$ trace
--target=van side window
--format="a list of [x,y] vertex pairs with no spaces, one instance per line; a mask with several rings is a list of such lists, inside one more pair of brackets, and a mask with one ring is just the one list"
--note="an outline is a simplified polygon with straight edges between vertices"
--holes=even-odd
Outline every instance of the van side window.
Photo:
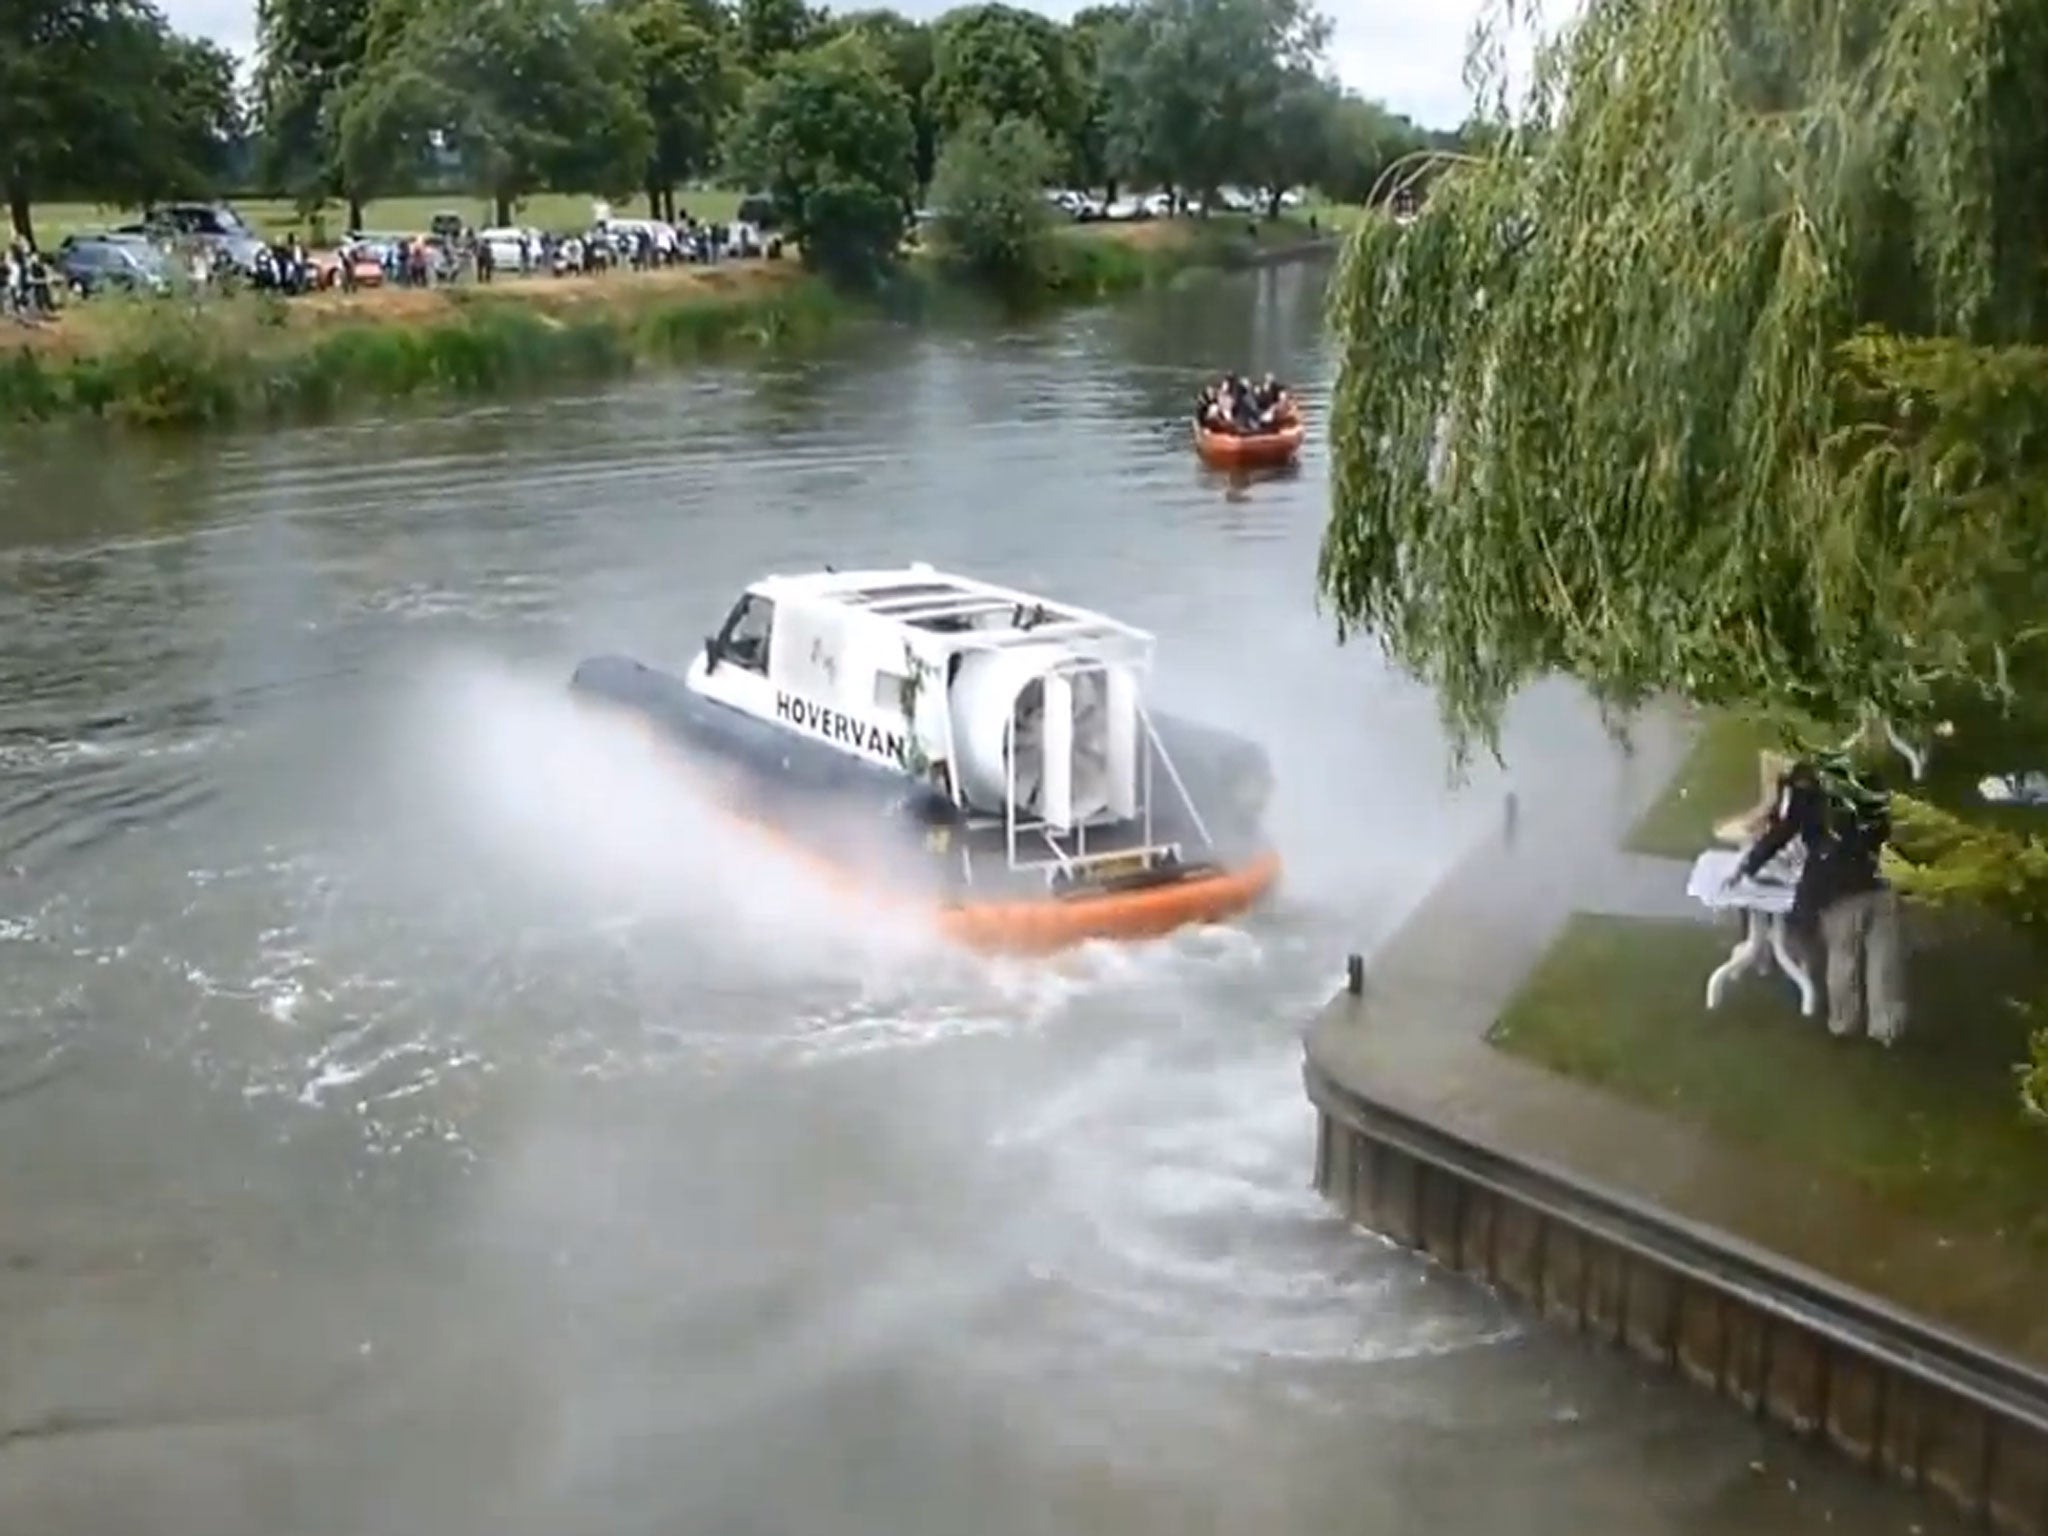
[[728,620],[721,641],[721,661],[764,674],[768,671],[769,647],[773,629],[774,605],[772,600],[750,593],[741,599]]
[[885,717],[900,715],[904,710],[904,697],[908,682],[907,678],[885,670],[878,670],[875,676],[874,695],[874,705]]

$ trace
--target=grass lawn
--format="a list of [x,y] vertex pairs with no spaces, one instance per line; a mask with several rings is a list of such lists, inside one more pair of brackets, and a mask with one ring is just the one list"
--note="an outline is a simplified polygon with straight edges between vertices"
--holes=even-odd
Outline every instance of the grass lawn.
[[1732,944],[1733,933],[1702,924],[1578,915],[1495,1026],[1490,1041],[1513,1055],[1699,1123],[1722,1135],[1852,1179],[1897,1208],[2012,1238],[2048,1254],[2048,1129],[2022,1117],[2011,1064],[2024,1057],[2024,1028],[2001,998],[2038,993],[2047,981],[2039,954],[1963,933],[1915,947],[1908,968],[1912,1010],[1907,1040],[1891,1051],[1830,1038],[1819,1020],[1801,1020],[1783,978],[1746,977],[1731,986],[1719,1011],[1704,1010],[1704,980]]
[[1714,842],[1714,823],[1753,807],[1761,797],[1758,750],[1775,745],[1775,738],[1758,724],[1737,716],[1709,717],[1683,765],[1657,800],[1644,812],[1623,842],[1633,852],[1689,861]]
[[[364,207],[365,226],[368,230],[400,233],[426,230],[435,214],[445,210],[457,214],[474,227],[488,227],[494,211],[489,199],[457,195],[428,195],[374,200]],[[39,244],[50,249],[66,234],[100,231],[140,218],[140,211],[78,203],[39,203],[32,209]],[[519,223],[560,231],[585,228],[590,222],[594,198],[585,194],[548,193],[534,196],[514,212]],[[289,200],[249,199],[231,201],[238,212],[259,234],[276,240],[296,230],[312,244],[313,222],[301,216]],[[691,189],[677,193],[677,208],[703,220],[728,221],[734,217],[742,194],[727,189]],[[347,205],[332,202],[319,215],[329,244],[346,230]],[[612,200],[613,212],[621,217],[645,216],[642,199]]]
[[1313,215],[1321,226],[1341,232],[1347,232],[1367,217],[1373,211],[1364,205],[1330,203],[1318,199],[1308,201],[1292,212],[1292,217],[1304,221]]

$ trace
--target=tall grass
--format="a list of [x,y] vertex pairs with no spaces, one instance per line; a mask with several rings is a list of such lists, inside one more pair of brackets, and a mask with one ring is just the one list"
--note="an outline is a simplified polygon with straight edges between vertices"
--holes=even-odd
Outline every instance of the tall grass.
[[669,293],[586,304],[557,313],[525,299],[470,292],[435,317],[350,317],[326,327],[289,325],[284,302],[258,297],[192,301],[107,302],[96,310],[91,341],[66,350],[21,348],[0,357],[0,421],[34,421],[86,414],[137,426],[180,427],[313,416],[355,406],[427,395],[452,396],[498,392],[575,378],[615,376],[647,361],[674,362],[803,343],[837,322],[848,307],[821,284],[804,279],[764,291],[714,295]]
[[1146,250],[1115,239],[1070,239],[1053,241],[1043,268],[1045,296],[1056,301],[1087,302],[1112,297],[1147,287],[1170,276],[1185,263],[1186,252],[1170,246]]
[[881,296],[886,310],[898,318],[968,323],[981,319],[1009,319],[1057,307],[1107,301],[1168,283],[1191,267],[1205,264],[1202,249],[1190,241],[1170,241],[1144,247],[1120,239],[1082,236],[1049,239],[1032,267],[1003,282],[967,273],[938,253],[906,264]]

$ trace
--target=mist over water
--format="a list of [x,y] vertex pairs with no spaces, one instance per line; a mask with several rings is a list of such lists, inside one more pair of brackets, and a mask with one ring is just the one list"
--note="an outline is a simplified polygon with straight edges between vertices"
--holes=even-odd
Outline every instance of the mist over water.
[[481,872],[514,888],[538,888],[580,905],[591,922],[651,923],[687,937],[702,959],[718,969],[794,980],[856,976],[868,969],[937,961],[942,949],[904,912],[856,903],[792,850],[720,812],[711,787],[682,754],[628,720],[573,701],[558,674],[515,672],[481,659],[448,657],[429,667],[411,716],[412,744],[431,764],[446,815],[473,848]]
[[[1313,1124],[1299,1084],[1298,1030],[1356,949],[1371,950],[1464,848],[1499,833],[1507,788],[1529,800],[1607,752],[1597,722],[1566,690],[1537,690],[1509,722],[1509,765],[1448,785],[1432,700],[1361,647],[1338,651],[1310,599],[1326,484],[1318,444],[1298,477],[1230,487],[1193,466],[1178,416],[1203,369],[1273,366],[1323,408],[1318,273],[1254,274],[1008,333],[859,338],[844,353],[460,413],[85,456],[0,448],[0,499],[49,507],[0,556],[0,1097],[0,1529],[48,1536],[556,1536],[1313,1532],[1805,1532],[1833,1513],[1873,1533],[1908,1523],[1685,1392],[1526,1329],[1480,1292],[1341,1226],[1308,1189]],[[720,815],[665,748],[566,696],[577,660],[607,650],[678,668],[756,574],[918,558],[1102,608],[1161,636],[1153,704],[1256,737],[1272,753],[1283,888],[1243,925],[1028,962],[964,955]]]

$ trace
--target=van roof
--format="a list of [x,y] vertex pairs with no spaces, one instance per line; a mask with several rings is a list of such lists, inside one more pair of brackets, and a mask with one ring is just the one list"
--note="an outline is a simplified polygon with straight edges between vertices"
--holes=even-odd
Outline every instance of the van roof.
[[751,590],[776,602],[836,608],[897,627],[950,637],[965,649],[1054,640],[1114,640],[1127,649],[1149,655],[1154,637],[1148,632],[1089,609],[1049,600],[1022,590],[914,564],[902,567],[765,576]]

